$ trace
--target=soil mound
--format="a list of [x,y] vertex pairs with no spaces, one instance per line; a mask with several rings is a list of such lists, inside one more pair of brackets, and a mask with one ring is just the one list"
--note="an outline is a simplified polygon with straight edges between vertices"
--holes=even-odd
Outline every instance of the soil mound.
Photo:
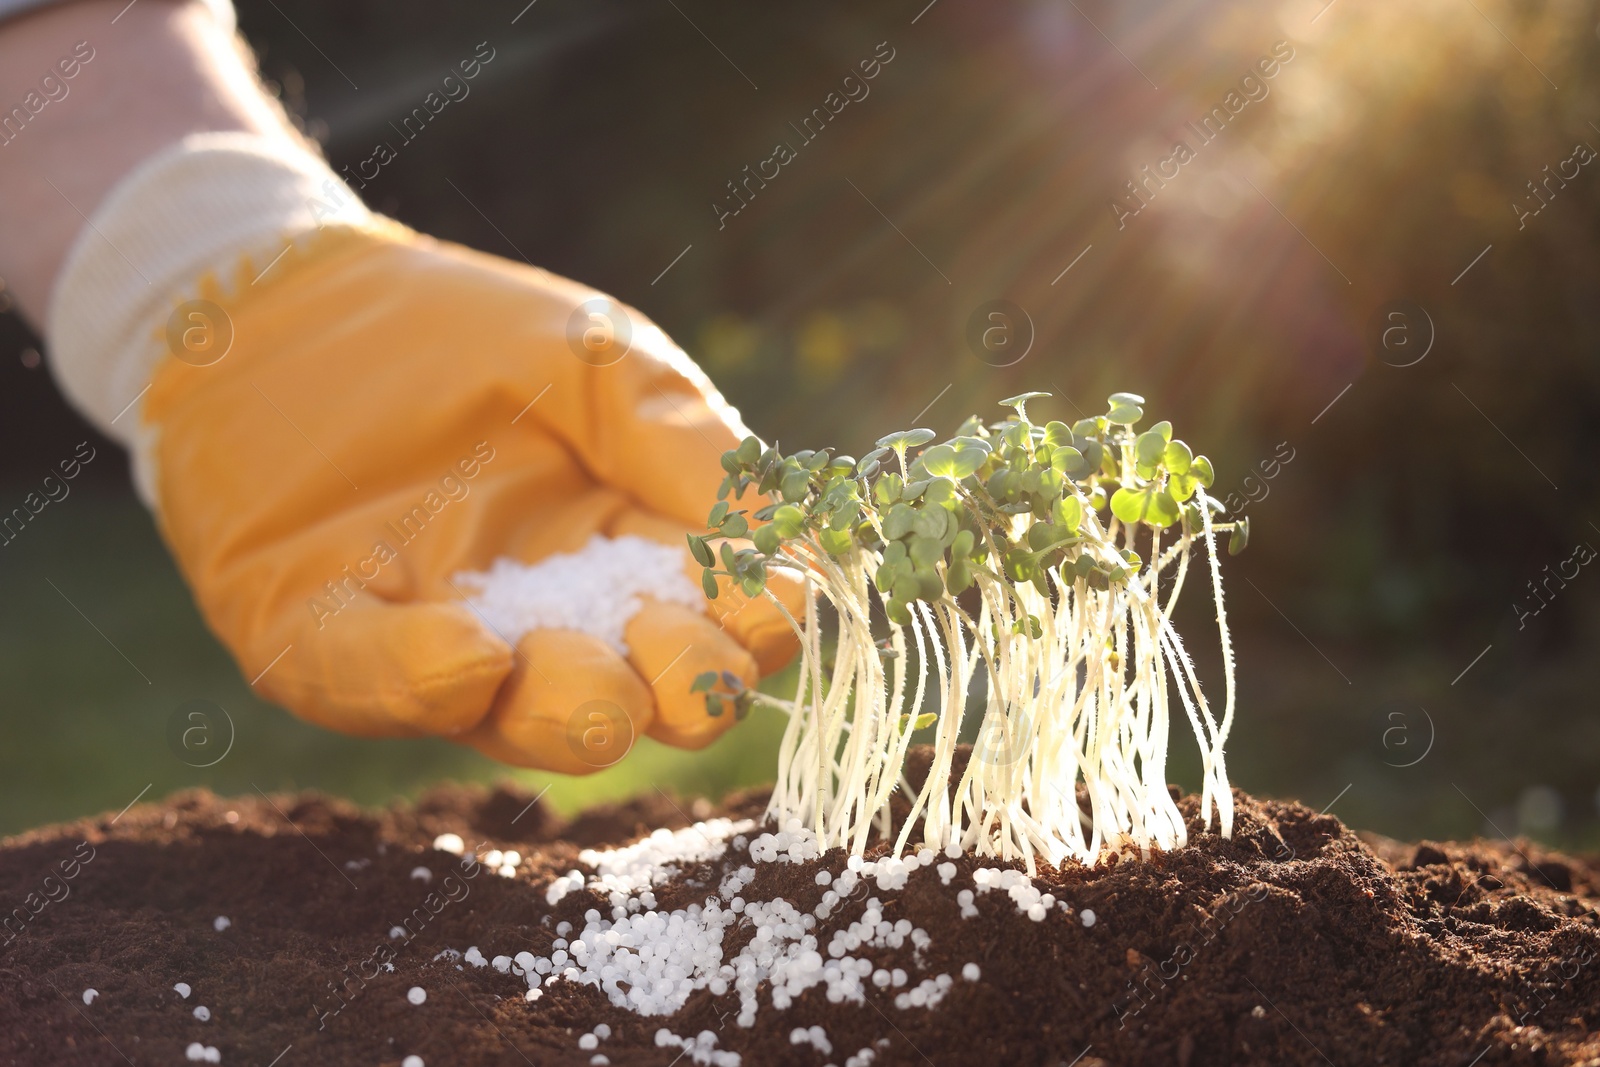
[[[0,903],[10,908],[0,940],[0,1059],[13,1064],[268,1064],[457,1065],[733,1063],[751,1067],[839,1064],[1208,1065],[1255,1064],[1600,1064],[1599,870],[1527,843],[1405,844],[1355,834],[1330,815],[1237,793],[1236,833],[1227,842],[1197,829],[1195,797],[1179,800],[1191,826],[1191,847],[1145,860],[1038,872],[1031,891],[979,890],[995,861],[938,855],[887,892],[865,880],[814,927],[822,947],[877,899],[882,921],[927,931],[923,946],[861,948],[875,968],[906,973],[886,988],[867,980],[864,1003],[830,1001],[819,984],[780,1010],[763,987],[754,1027],[738,1026],[739,996],[698,988],[676,1013],[645,1018],[615,1006],[600,987],[554,980],[530,1003],[521,973],[476,961],[526,952],[547,959],[613,898],[585,887],[548,904],[550,883],[580,869],[579,849],[619,846],[711,816],[758,817],[765,797],[749,792],[713,806],[653,793],[639,803],[596,810],[565,824],[518,791],[445,787],[409,804],[371,812],[315,795],[227,798],[191,791],[109,816],[35,830],[0,844]],[[652,888],[663,910],[705,901],[740,866],[755,868],[743,896],[784,899],[809,915],[848,866],[842,851],[801,863],[752,863],[748,845],[757,829]],[[907,989],[949,975],[933,1007],[905,1003]],[[433,847],[439,834],[460,835],[468,860]],[[732,925],[722,950],[730,958],[750,936]],[[1049,894],[1042,920],[1019,905]],[[471,859],[500,850],[498,869]]]

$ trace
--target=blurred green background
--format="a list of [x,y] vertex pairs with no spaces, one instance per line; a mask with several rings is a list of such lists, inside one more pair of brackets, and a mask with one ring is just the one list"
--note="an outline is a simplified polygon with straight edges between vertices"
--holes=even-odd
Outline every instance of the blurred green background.
[[[339,168],[397,148],[364,195],[373,206],[433,234],[533,262],[608,290],[655,318],[699,359],[757,432],[795,447],[861,447],[911,422],[944,429],[1027,388],[1057,393],[1050,418],[1097,407],[1111,390],[1133,389],[1217,461],[1219,493],[1237,493],[1256,526],[1250,551],[1227,564],[1242,686],[1229,768],[1240,787],[1334,808],[1349,823],[1403,837],[1520,833],[1583,848],[1598,840],[1600,575],[1588,567],[1531,595],[1583,543],[1600,546],[1594,458],[1600,432],[1600,164],[1539,187],[1583,144],[1600,147],[1599,42],[1593,3],[1425,0],[1382,8],[1317,0],[1213,3],[1128,0],[747,5],[724,2],[305,3],[239,1],[240,20],[271,85]],[[9,511],[84,439],[99,450],[72,489],[1,549],[0,833],[121,805],[195,783],[226,792],[314,787],[377,803],[445,778],[488,781],[511,772],[443,742],[362,742],[325,733],[258,701],[204,625],[127,480],[125,457],[64,406],[25,323],[0,315],[0,511]],[[651,788],[710,793],[769,779],[781,718],[763,712],[704,754],[676,753],[644,741],[623,765],[588,779],[555,781],[550,796],[565,808]],[[728,182],[762,159],[882,41],[895,57],[797,158],[718,228]],[[186,766],[166,742],[177,708],[199,698],[226,708],[236,736],[214,768]],[[483,41],[495,52],[469,92],[408,141],[394,127]],[[1019,359],[969,344],[969,321],[996,298],[1020,306]],[[1195,152],[1173,177],[1145,181],[1146,207],[1127,190],[1182,140]],[[1282,40],[1294,54],[1269,81],[1240,82]],[[1208,144],[1192,128],[1217,105],[1230,121]],[[1187,625],[1205,625],[1204,603],[1190,603]]]

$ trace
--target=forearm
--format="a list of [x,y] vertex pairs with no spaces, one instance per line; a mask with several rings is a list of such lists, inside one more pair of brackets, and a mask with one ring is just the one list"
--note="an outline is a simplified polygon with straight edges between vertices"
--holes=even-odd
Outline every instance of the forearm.
[[253,132],[299,142],[277,103],[262,91],[248,56],[210,11],[194,0],[144,0],[129,7],[124,0],[78,0],[0,24],[0,272],[26,318],[41,329],[54,280],[73,241],[108,192],[140,161],[189,134],[213,131]]

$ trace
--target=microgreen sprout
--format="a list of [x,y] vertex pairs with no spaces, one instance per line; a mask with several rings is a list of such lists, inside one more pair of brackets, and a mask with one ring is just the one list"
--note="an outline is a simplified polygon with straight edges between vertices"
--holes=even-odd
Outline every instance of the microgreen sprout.
[[[1175,691],[1201,749],[1203,819],[1231,835],[1232,804],[1223,757],[1234,709],[1233,659],[1223,600],[1216,536],[1228,532],[1232,553],[1244,548],[1249,526],[1218,521],[1223,507],[1206,495],[1215,472],[1162,422],[1138,433],[1145,400],[1131,392],[1111,395],[1106,414],[1067,423],[1030,421],[1026,406],[1049,395],[1031,392],[1001,402],[1014,413],[991,424],[972,416],[945,442],[925,428],[889,434],[859,460],[822,450],[784,454],[752,437],[723,456],[724,481],[705,534],[688,539],[712,598],[723,575],[748,596],[761,595],[772,569],[802,576],[810,591],[802,618],[789,617],[803,651],[768,814],[782,824],[795,817],[819,835],[821,845],[863,853],[874,825],[902,852],[920,818],[924,844],[1025,861],[1094,863],[1107,852],[1178,848],[1186,842],[1186,828],[1166,785],[1169,709]],[[1222,651],[1225,697],[1218,715],[1171,620],[1197,541],[1207,548]],[[743,714],[759,696],[732,677],[708,673],[695,680],[711,714]],[[903,762],[915,730],[933,728],[933,766],[914,793],[904,779]],[[984,705],[972,757],[952,784],[954,759],[969,695],[981,691]],[[819,595],[837,616],[837,644],[824,654]],[[897,831],[891,822],[889,798],[905,787],[912,807]],[[735,510],[750,490],[768,499],[755,511]],[[752,546],[735,549],[726,539],[747,537]]]

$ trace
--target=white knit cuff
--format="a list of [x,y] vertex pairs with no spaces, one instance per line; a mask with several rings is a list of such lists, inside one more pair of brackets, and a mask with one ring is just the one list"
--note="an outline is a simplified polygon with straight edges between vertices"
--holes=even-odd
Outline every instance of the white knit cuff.
[[[0,0],[0,22],[49,6],[57,6],[67,0]],[[236,30],[236,16],[231,0],[202,0],[222,28],[230,34]]]
[[199,281],[210,274],[226,290],[253,280],[237,276],[246,261],[257,274],[265,273],[291,243],[329,224],[361,225],[372,216],[323,160],[285,140],[238,132],[193,135],[145,160],[117,184],[80,231],[55,282],[45,319],[52,369],[67,396],[103,432],[134,450],[137,479],[147,491],[149,471],[140,471],[138,407],[158,362],[167,354],[167,321],[181,302],[197,298]]

